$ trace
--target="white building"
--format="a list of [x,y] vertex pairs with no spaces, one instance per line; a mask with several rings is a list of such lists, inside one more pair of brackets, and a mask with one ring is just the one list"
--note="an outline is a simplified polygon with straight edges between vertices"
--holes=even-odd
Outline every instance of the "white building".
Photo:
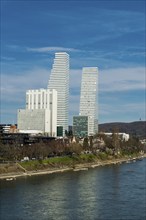
[[48,89],[54,89],[56,90],[58,95],[57,110],[57,126],[62,126],[63,128],[63,132],[64,134],[65,130],[68,130],[68,121],[69,103],[69,55],[65,52],[57,52],[59,53],[55,53],[55,57],[48,85]]
[[31,130],[38,131],[38,133],[46,133],[50,136],[56,136],[57,128],[57,91],[53,89],[54,90],[44,89],[41,89],[37,90],[28,90],[26,93],[26,109],[19,109],[18,112],[18,120],[17,118],[18,124],[18,128],[21,133],[21,130],[25,131],[25,130],[29,132]]
[[[125,141],[128,141],[130,137],[130,135],[125,133],[117,133],[119,137],[120,138]],[[103,133],[107,136],[112,136],[114,134],[112,133]]]
[[93,135],[98,132],[97,113],[97,92],[98,74],[98,68],[96,67],[85,67],[87,68],[83,68],[82,73],[81,89],[80,102],[80,115],[83,116],[88,116],[88,135]]

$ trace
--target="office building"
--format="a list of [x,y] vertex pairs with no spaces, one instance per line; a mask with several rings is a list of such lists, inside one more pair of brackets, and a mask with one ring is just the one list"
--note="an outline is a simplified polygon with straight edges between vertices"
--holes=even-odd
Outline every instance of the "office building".
[[28,90],[26,93],[26,109],[19,109],[18,112],[18,128],[19,130],[24,132],[26,131],[32,133],[45,133],[49,135],[50,136],[56,136],[57,134],[57,91],[53,89],[54,90],[44,89],[41,89],[37,90]]
[[80,111],[79,115],[84,116],[88,116],[88,136],[93,135],[98,132],[97,119],[97,92],[98,74],[98,68],[96,67],[85,67],[87,68],[83,68],[82,73],[81,89],[80,102]]
[[88,116],[73,116],[73,135],[76,137],[80,137],[82,138],[88,136]]
[[54,89],[56,90],[58,95],[57,110],[57,126],[62,126],[63,128],[63,135],[65,134],[65,130],[68,130],[68,120],[69,102],[69,55],[65,52],[57,52],[59,53],[55,53],[55,57],[48,85],[48,89]]

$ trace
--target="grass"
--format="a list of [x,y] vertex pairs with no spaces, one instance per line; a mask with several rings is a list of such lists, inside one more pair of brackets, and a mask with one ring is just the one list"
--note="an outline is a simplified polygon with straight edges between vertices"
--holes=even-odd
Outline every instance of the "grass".
[[19,164],[27,170],[33,170],[38,169],[42,167],[42,164],[37,160],[33,161],[29,161],[21,162]]
[[[27,170],[40,170],[48,168],[55,168],[70,167],[74,167],[74,165],[79,164],[85,163],[89,163],[99,161],[113,160],[115,159],[124,157],[124,155],[110,156],[104,152],[101,152],[97,154],[99,155],[89,154],[87,154],[75,155],[71,157],[70,156],[58,157],[54,157],[42,160],[35,160],[23,162],[19,162],[21,163],[19,164]],[[129,156],[134,157],[138,156],[136,155],[138,154],[132,154]]]
[[42,160],[36,160],[30,161],[20,162],[20,165],[26,169],[26,170],[30,170],[41,169],[49,167],[53,167],[68,166],[73,165],[74,161],[74,158],[66,156],[64,157],[58,157],[50,158]]
[[[57,168],[55,169],[64,168],[74,168],[76,165],[89,163],[104,162],[110,160],[114,161],[116,159],[121,159],[133,158],[139,156],[139,154],[138,153],[128,154],[122,154],[115,156],[109,155],[104,152],[101,152],[96,155],[92,154],[85,154],[69,156],[59,157],[54,157],[42,160],[34,160],[19,162],[20,165],[25,169],[29,171],[42,170],[48,169],[52,169]],[[0,174],[5,173],[15,172],[22,171],[20,167],[19,167],[14,163],[8,164],[10,163],[6,163],[4,164],[0,164]]]
[[73,162],[73,158],[71,157],[66,156],[64,157],[56,157],[47,159],[42,161],[43,163],[48,164],[61,164],[68,165],[72,163]]
[[81,154],[79,157],[80,161],[83,162],[94,162],[97,158],[97,156],[93,154]]
[[96,161],[97,157],[95,155],[91,154],[82,154],[78,156],[76,155],[75,155],[71,157],[67,156],[61,157],[55,157],[42,160],[38,160],[28,161],[20,162],[20,165],[26,169],[27,170],[32,170],[41,169],[49,167],[55,167],[70,166],[74,166],[75,164],[84,163],[92,162]]

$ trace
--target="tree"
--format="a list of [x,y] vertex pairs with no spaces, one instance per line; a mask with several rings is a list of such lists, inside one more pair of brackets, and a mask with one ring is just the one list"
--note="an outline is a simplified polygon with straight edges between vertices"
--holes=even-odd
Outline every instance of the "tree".
[[90,144],[90,148],[94,147],[93,146],[93,136],[90,136],[89,139]]
[[70,152],[73,153],[78,154],[79,155],[83,149],[82,150],[82,146],[78,143],[71,143],[69,146]]
[[88,137],[85,137],[83,143],[83,148],[87,150],[89,147],[88,141]]

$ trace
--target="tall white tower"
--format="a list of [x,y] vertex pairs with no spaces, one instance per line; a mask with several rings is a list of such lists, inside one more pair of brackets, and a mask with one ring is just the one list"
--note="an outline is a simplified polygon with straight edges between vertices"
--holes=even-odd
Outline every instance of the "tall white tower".
[[97,131],[98,133],[97,118],[97,93],[98,75],[98,68],[96,67],[85,67],[87,68],[83,68],[82,73],[81,89],[80,104],[80,115],[83,116],[88,116],[88,135],[94,135]]
[[69,55],[65,52],[57,52],[59,53],[55,53],[55,57],[48,85],[48,89],[53,89],[57,90],[57,100],[58,98],[57,105],[57,126],[63,126],[63,132],[64,134],[65,130],[68,130],[68,120],[69,102]]

